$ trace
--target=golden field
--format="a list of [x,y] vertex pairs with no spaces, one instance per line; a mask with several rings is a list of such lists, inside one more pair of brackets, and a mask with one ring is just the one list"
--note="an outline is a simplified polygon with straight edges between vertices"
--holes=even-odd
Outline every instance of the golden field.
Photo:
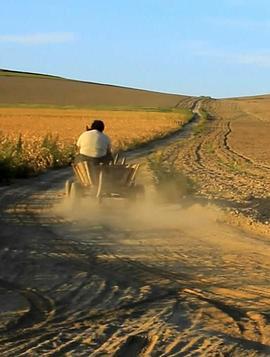
[[[106,132],[111,138],[114,151],[130,148],[165,134],[178,128],[191,117],[191,111],[187,108],[192,108],[197,98],[181,95],[169,94],[95,83],[78,81],[40,74],[0,70],[0,181],[7,176],[27,176],[48,167],[56,167],[65,165],[71,161],[75,151],[75,142],[79,136],[94,119],[102,119],[106,126]],[[157,108],[168,108],[163,110]]]
[[0,180],[6,177],[24,177],[51,167],[58,167],[69,164],[75,152],[75,144],[78,137],[94,119],[102,119],[106,126],[105,130],[111,139],[114,152],[127,149],[164,135],[181,127],[191,116],[191,111],[185,110],[175,112],[131,111],[117,111],[72,109],[24,108],[0,108]]
[[144,142],[163,135],[178,128],[190,118],[190,112],[185,110],[181,112],[155,112],[133,111],[115,111],[68,109],[33,109],[11,108],[2,108],[0,111],[0,125],[2,135],[11,137],[17,139],[20,133],[25,141],[42,138],[48,133],[59,137],[60,142],[71,143],[75,143],[79,135],[84,131],[87,124],[89,125],[94,119],[102,119],[105,123],[105,132],[111,137],[114,150],[126,148],[135,143]]

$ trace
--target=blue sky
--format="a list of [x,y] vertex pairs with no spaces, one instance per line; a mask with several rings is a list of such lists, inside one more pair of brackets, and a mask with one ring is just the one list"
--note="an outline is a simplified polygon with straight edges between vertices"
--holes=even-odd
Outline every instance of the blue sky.
[[270,0],[264,0],[75,0],[10,0],[1,2],[0,41],[0,68],[54,74],[70,78],[174,93],[194,95],[209,95],[213,97],[226,97],[270,93]]

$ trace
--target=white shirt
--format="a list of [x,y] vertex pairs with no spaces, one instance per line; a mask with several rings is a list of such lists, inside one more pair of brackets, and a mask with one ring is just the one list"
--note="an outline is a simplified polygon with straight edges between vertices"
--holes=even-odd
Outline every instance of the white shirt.
[[94,129],[95,130],[91,130],[83,132],[80,136],[77,142],[77,146],[79,147],[79,153],[87,156],[99,158],[105,156],[110,148],[110,140],[107,135],[106,135],[99,131]]

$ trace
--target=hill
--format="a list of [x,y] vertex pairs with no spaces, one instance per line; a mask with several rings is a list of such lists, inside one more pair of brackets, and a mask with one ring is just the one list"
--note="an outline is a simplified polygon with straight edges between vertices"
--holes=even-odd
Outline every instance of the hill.
[[87,107],[105,106],[138,107],[156,107],[165,108],[190,107],[194,101],[194,97],[156,92],[105,84],[72,80],[54,76],[35,73],[11,71],[2,69],[0,72],[0,105],[6,105],[10,106],[17,105],[64,106]]

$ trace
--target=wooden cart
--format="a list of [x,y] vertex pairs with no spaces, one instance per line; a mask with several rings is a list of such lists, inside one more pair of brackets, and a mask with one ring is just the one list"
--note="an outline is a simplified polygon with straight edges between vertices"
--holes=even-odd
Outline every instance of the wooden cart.
[[100,202],[105,198],[125,198],[132,201],[143,198],[144,196],[144,186],[136,183],[135,179],[139,168],[139,164],[126,164],[126,160],[124,158],[119,164],[118,160],[118,156],[114,161],[108,165],[94,165],[86,161],[75,164],[72,165],[74,173],[74,180],[68,180],[66,183],[66,195],[73,200],[85,196],[89,196],[96,199]]

